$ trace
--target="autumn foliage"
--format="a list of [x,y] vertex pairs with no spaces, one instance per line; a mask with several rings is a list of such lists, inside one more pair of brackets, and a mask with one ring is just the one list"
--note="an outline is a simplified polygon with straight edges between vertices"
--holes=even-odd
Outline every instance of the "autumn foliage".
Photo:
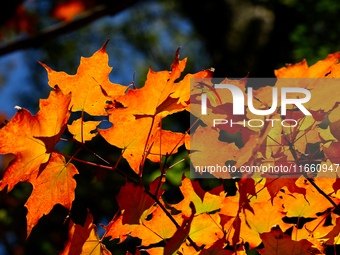
[[[210,190],[203,189],[197,180],[190,179],[183,175],[180,190],[184,197],[179,203],[171,204],[163,199],[166,172],[171,168],[165,163],[183,146],[190,150],[189,129],[185,134],[162,129],[162,118],[183,111],[191,111],[193,115],[197,109],[196,101],[190,101],[190,78],[213,78],[213,69],[204,70],[194,74],[188,74],[181,78],[186,64],[186,59],[180,61],[178,51],[169,71],[153,71],[150,67],[145,84],[142,88],[128,87],[110,82],[108,77],[111,69],[108,65],[108,56],[105,50],[106,44],[91,57],[82,59],[75,75],[54,71],[46,64],[41,63],[47,72],[51,91],[48,99],[40,99],[40,111],[35,115],[20,107],[14,117],[0,129],[0,154],[14,154],[15,158],[8,167],[1,182],[0,190],[11,191],[18,182],[30,182],[34,188],[25,205],[27,209],[27,237],[41,217],[48,214],[57,203],[70,210],[75,199],[76,182],[73,175],[82,174],[71,162],[77,161],[112,171],[117,171],[127,179],[116,198],[120,210],[112,212],[112,220],[105,228],[105,234],[100,238],[89,211],[84,226],[74,224],[71,218],[65,221],[69,226],[69,238],[61,254],[111,254],[102,242],[106,236],[124,242],[129,236],[141,239],[141,246],[137,247],[135,254],[245,254],[256,251],[262,254],[323,254],[328,246],[339,245],[340,195],[336,193],[340,187],[337,171],[332,171],[331,178],[322,178],[322,173],[312,174],[307,171],[289,176],[243,176],[236,181],[237,193],[229,195],[223,184]],[[327,88],[316,82],[308,87],[312,94],[328,100],[325,106],[306,105],[313,115],[307,117],[295,111],[290,112],[298,122],[297,128],[289,129],[279,126],[271,129],[265,128],[260,130],[245,128],[241,129],[243,146],[220,141],[217,146],[223,149],[225,158],[218,159],[223,163],[229,160],[235,161],[237,168],[243,164],[253,165],[268,162],[293,163],[304,168],[312,162],[321,162],[329,167],[333,164],[339,164],[340,137],[339,126],[339,87],[334,85]],[[335,53],[309,67],[305,61],[275,70],[276,78],[340,78],[340,53]],[[121,150],[121,156],[117,162],[109,162],[87,148],[86,143],[100,136],[109,144]],[[214,128],[206,124],[220,105],[216,105],[207,119],[201,118],[191,130],[191,139],[198,139],[202,135],[217,138],[221,130],[234,134],[240,130],[226,129],[221,126]],[[72,155],[66,155],[55,149],[57,143],[61,140],[66,129],[74,136],[67,141],[77,144],[78,150]],[[159,166],[161,175],[149,183],[148,188],[142,185],[143,172],[147,161],[155,162]],[[264,87],[253,92],[259,108],[268,107],[269,87]],[[103,120],[85,121],[84,114],[95,116],[106,116],[112,126],[106,129],[96,128]],[[103,164],[98,165],[76,156],[81,149],[102,160]],[[139,179],[132,177],[119,164],[123,157]],[[205,160],[203,152],[193,151],[190,156],[195,160]],[[244,90],[247,83],[247,78],[231,82]],[[70,123],[70,116],[76,112],[81,112],[81,117]],[[222,105],[227,103],[225,98],[220,98]]]

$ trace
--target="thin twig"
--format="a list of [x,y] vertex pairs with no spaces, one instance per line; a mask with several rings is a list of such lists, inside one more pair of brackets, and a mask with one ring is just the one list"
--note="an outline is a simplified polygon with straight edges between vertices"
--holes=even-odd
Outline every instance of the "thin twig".
[[152,122],[150,128],[145,145],[143,152],[142,161],[140,167],[140,174],[139,172],[140,181],[143,174],[143,168],[147,157],[150,150],[151,150],[152,142],[149,148],[149,141],[153,127],[155,120],[155,116],[152,117]]

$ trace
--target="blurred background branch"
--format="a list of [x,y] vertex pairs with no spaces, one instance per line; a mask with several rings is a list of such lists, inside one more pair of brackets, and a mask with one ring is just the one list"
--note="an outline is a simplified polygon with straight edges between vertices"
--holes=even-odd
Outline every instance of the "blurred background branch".
[[[54,70],[72,74],[76,73],[81,56],[89,57],[102,46],[107,39],[111,38],[106,50],[109,56],[109,66],[113,67],[109,77],[112,82],[128,86],[136,76],[135,86],[143,87],[150,65],[153,71],[169,70],[177,49],[181,45],[180,58],[188,57],[185,73],[193,73],[214,66],[216,77],[241,78],[246,76],[253,77],[274,77],[274,71],[288,63],[297,63],[306,58],[309,65],[340,49],[340,24],[337,20],[340,8],[337,0],[204,0],[142,0],[112,1],[106,0],[12,0],[3,5],[0,11],[0,122],[11,118],[15,113],[15,104],[28,109],[34,114],[38,111],[39,98],[47,98],[50,89],[45,69],[36,60],[45,63]],[[68,233],[67,226],[62,224],[69,211],[57,205],[49,215],[43,217],[26,241],[26,210],[24,205],[32,189],[29,183],[20,183],[7,195],[5,190],[0,192],[0,255],[53,254],[57,250],[63,250]],[[108,224],[117,209],[117,203],[114,198],[125,181],[117,173],[75,164],[83,174],[74,176],[77,182],[76,197],[71,214],[72,220],[80,224],[84,223],[88,207],[97,223]],[[181,183],[182,174],[189,168],[188,160],[167,171],[166,200],[174,203],[180,201],[182,197],[178,187]],[[184,133],[189,127],[189,112],[166,117],[162,123],[163,129]],[[98,135],[94,142],[88,144],[89,148],[111,162],[116,162],[121,150],[113,150]],[[126,254],[126,249],[134,254],[130,244],[138,245],[139,240],[131,238],[119,245],[117,240],[105,241],[106,246],[117,254]],[[160,175],[159,165],[145,165],[145,182]],[[222,182],[229,196],[235,194],[235,179]],[[208,190],[220,184],[221,180],[210,179],[199,184]],[[171,165],[187,157],[187,152],[183,150],[167,162]],[[11,161],[11,155],[6,155],[1,162],[1,168],[5,169]],[[63,152],[71,155],[74,148],[62,143]],[[78,157],[97,162],[89,155],[79,153]],[[119,168],[128,169],[128,165],[122,161]],[[4,171],[0,171],[1,178]]]
[[[85,11],[78,16],[76,20],[61,22],[57,24],[47,28],[40,32],[27,38],[13,41],[4,46],[0,48],[0,56],[14,51],[19,50],[25,49],[31,47],[38,47],[47,41],[55,38],[63,34],[71,32],[89,24],[97,19],[107,15],[114,15],[125,9],[130,7],[138,1],[136,0],[126,0],[114,5],[110,5],[102,4],[96,6],[91,9]],[[4,19],[4,24],[7,20]]]

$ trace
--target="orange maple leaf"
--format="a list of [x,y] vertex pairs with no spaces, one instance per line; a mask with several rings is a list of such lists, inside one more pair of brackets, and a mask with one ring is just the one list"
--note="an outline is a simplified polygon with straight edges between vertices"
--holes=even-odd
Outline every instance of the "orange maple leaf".
[[102,116],[107,115],[105,109],[107,101],[111,99],[107,95],[123,95],[127,87],[121,85],[110,83],[108,76],[112,69],[112,68],[108,66],[108,56],[105,50],[108,40],[102,47],[102,48],[95,53],[89,58],[81,58],[80,64],[77,71],[76,75],[69,75],[64,72],[58,72],[54,71],[45,64],[41,63],[48,72],[49,84],[52,88],[56,85],[66,94],[72,91],[72,100],[70,106],[73,112],[80,111],[84,111],[93,116]]
[[56,153],[52,153],[52,156],[44,171],[38,176],[38,168],[28,181],[33,185],[33,191],[25,205],[28,211],[27,216],[27,236],[29,236],[33,227],[37,224],[38,220],[44,215],[46,215],[51,211],[55,204],[61,204],[69,210],[71,210],[72,203],[75,197],[76,182],[72,177],[79,172],[72,163],[66,163],[64,157]]
[[61,91],[57,88],[51,92],[49,98],[45,100],[40,100],[40,111],[34,116],[26,109],[20,108],[11,121],[0,130],[0,154],[13,153],[16,157],[7,169],[1,182],[0,191],[8,185],[8,193],[19,181],[26,181],[31,177],[32,173],[37,173],[37,170],[42,171],[48,161],[51,155],[54,150],[54,146],[59,142],[61,135],[65,129],[68,118],[70,114],[68,108],[71,98],[71,94],[65,95]]
[[264,248],[258,251],[262,254],[274,254],[278,255],[293,254],[321,254],[316,248],[313,248],[313,244],[307,240],[295,241],[290,239],[292,238],[288,235],[283,233],[279,227],[273,227],[271,231],[267,233],[260,234],[264,244]]
[[[119,193],[116,197],[119,206],[122,211],[122,214],[112,220],[105,228],[107,231],[106,236],[112,236],[111,240],[115,238],[119,238],[121,242],[125,240],[129,234],[137,228],[141,224],[142,224],[149,214],[150,214],[156,209],[153,205],[155,204],[155,200],[145,193],[145,188],[135,184],[127,182],[121,189]],[[150,193],[155,194],[159,184],[160,178],[156,178],[153,182],[150,183]],[[157,191],[157,199],[163,194],[164,190]],[[161,184],[163,184],[165,180],[161,180]]]
[[107,255],[111,255],[111,252],[106,249],[105,245],[103,245],[99,239],[97,232],[96,224],[93,224],[93,220],[92,213],[88,212],[86,221],[83,228],[81,225],[74,224],[70,219],[69,230],[69,239],[66,244],[65,250],[59,254],[64,255],[73,255],[86,254]]
[[[137,173],[141,173],[139,168],[141,164],[146,157],[155,162],[159,162],[161,155],[164,155],[177,152],[178,147],[184,143],[184,134],[161,130],[161,120],[168,115],[188,109],[190,95],[189,86],[189,79],[192,75],[184,78],[182,82],[174,83],[180,76],[186,64],[186,58],[178,63],[178,50],[176,56],[171,72],[167,71],[155,72],[150,69],[147,76],[147,80],[144,87],[137,89],[129,90],[125,95],[114,98],[114,107],[108,110],[110,122],[114,124],[111,128],[104,130],[99,129],[99,133],[103,136],[106,141],[113,145],[124,149],[123,156],[129,163],[132,169]],[[207,70],[193,75],[199,77],[211,77],[211,71]]]
[[191,201],[190,206],[191,210],[192,208],[192,212],[191,216],[183,221],[181,226],[177,230],[173,237],[170,240],[166,245],[164,249],[164,255],[171,255],[177,251],[188,236],[189,232],[190,234],[190,229],[192,221],[196,212],[194,204]]
[[210,214],[206,213],[202,213],[194,217],[193,222],[192,220],[189,236],[199,247],[203,245],[207,248],[211,246],[218,240],[222,238],[223,238],[224,234],[222,228],[220,224],[221,219],[218,213]]
[[[164,240],[172,237],[175,233],[177,229],[173,223],[160,207],[158,206],[152,214],[152,219],[149,221],[145,221],[140,225],[133,230],[130,235],[142,239],[142,246],[146,246],[157,243]],[[180,225],[182,220],[180,215],[176,215],[178,216],[174,216],[175,219]]]
[[288,177],[286,176],[283,178],[271,180],[268,180],[266,184],[266,187],[271,197],[271,201],[273,201],[274,198],[283,187],[287,187],[288,190],[292,193],[299,193],[304,195],[306,194],[306,190],[303,188],[297,186],[296,184],[297,178],[293,175]]
[[[120,193],[116,197],[117,201],[119,205],[120,209],[124,210],[123,217],[123,224],[138,224],[146,218],[145,211],[149,209],[155,202],[153,198],[152,198],[144,192],[145,188],[135,184],[127,182],[126,185],[121,188]],[[159,181],[160,178],[156,178],[153,182],[150,183],[150,193],[155,194],[158,187]],[[160,190],[162,191],[158,192],[157,198],[163,194],[164,190]]]
[[[83,121],[82,119],[78,119],[74,121],[73,121],[71,125],[68,125],[68,129],[70,133],[74,135],[73,138],[78,141],[80,142],[89,141],[98,134],[90,132],[96,130],[96,128],[100,123],[102,121]],[[83,127],[80,126],[83,125]]]
[[[196,171],[202,174],[207,171],[206,167],[218,165],[223,166],[226,161],[231,161],[235,160],[239,153],[240,149],[233,143],[222,142],[218,139],[220,134],[216,128],[210,127],[205,127],[199,126],[195,131],[195,132],[190,134],[190,159],[194,166]],[[218,178],[230,178],[231,176],[229,172],[217,171],[209,173]],[[219,150],[214,151],[210,148],[219,148]]]
[[183,200],[176,204],[171,206],[181,211],[186,217],[190,217],[192,212],[192,208],[190,208],[190,204],[193,203],[195,207],[195,212],[198,214],[205,213],[209,213],[216,210],[220,209],[222,205],[222,202],[226,194],[223,189],[219,189],[216,195],[209,192],[205,192],[199,185],[197,181],[193,181],[187,178],[182,180],[182,184],[180,187],[180,189],[184,198]]
[[331,54],[324,60],[318,61],[317,63],[309,67],[308,68],[307,62],[308,61],[304,60],[302,62],[295,64],[290,64],[277,70],[275,70],[275,74],[277,78],[319,78],[324,77],[333,69],[335,64],[339,61],[340,57],[340,52],[338,53]]

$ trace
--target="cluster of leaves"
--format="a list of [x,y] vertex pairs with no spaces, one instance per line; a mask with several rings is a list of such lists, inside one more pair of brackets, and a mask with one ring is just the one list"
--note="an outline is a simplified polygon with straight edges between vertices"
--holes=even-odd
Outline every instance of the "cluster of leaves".
[[[145,85],[138,90],[133,84],[131,89],[109,81],[108,76],[111,70],[105,49],[106,44],[90,58],[82,58],[76,75],[69,75],[63,72],[57,72],[42,63],[48,73],[49,85],[53,88],[47,100],[40,100],[40,110],[34,117],[26,109],[20,108],[13,118],[0,129],[0,154],[12,153],[16,156],[7,169],[1,183],[0,189],[10,191],[18,182],[30,182],[34,188],[25,205],[27,209],[27,237],[42,216],[48,214],[57,203],[70,210],[75,197],[76,182],[73,176],[80,173],[71,162],[76,161],[118,172],[125,176],[126,182],[115,197],[120,209],[113,213],[113,220],[106,226],[104,235],[100,239],[90,211],[84,226],[76,224],[69,218],[69,238],[61,254],[111,254],[102,242],[106,236],[123,242],[129,237],[141,238],[141,245],[135,249],[137,254],[244,254],[257,251],[264,254],[322,254],[327,245],[337,245],[339,241],[339,196],[337,192],[340,182],[335,178],[313,178],[304,173],[298,176],[267,178],[242,178],[238,180],[236,194],[227,194],[223,184],[210,190],[204,190],[198,182],[183,176],[180,188],[184,198],[179,203],[169,204],[163,197],[167,161],[183,144],[189,151],[190,141],[188,133],[178,133],[162,129],[162,119],[169,115],[183,111],[195,111],[195,102],[190,102],[190,78],[212,78],[213,70],[206,70],[193,74],[188,74],[178,82],[186,64],[186,59],[179,61],[178,50],[170,71],[155,72],[150,68]],[[220,142],[219,147],[225,147],[223,163],[231,159],[241,164],[254,165],[261,160],[274,162],[283,161],[299,164],[310,143],[318,143],[325,162],[336,163],[339,147],[337,105],[338,91],[335,86],[329,90],[331,97],[326,109],[315,109],[311,106],[313,114],[308,120],[303,116],[297,116],[299,124],[294,130],[278,128],[260,130],[228,130],[231,134],[242,131],[243,147],[239,148],[233,143]],[[305,61],[276,71],[276,77],[339,77],[339,54],[335,54],[309,68]],[[85,144],[100,135],[114,147],[123,149],[118,162],[109,162],[87,148]],[[66,155],[54,148],[61,139],[66,129],[74,136],[67,141],[77,144],[78,150],[72,155]],[[161,175],[144,187],[142,183],[143,172],[147,160],[158,163]],[[107,116],[112,126],[106,129],[96,128],[102,120],[86,121],[86,115],[97,116]],[[260,107],[268,107],[267,97],[268,87],[254,92]],[[102,166],[77,157],[79,150],[84,150],[101,160]],[[222,127],[212,129],[204,124],[192,132],[193,140],[202,128],[209,128],[205,133],[215,137]],[[137,178],[124,169],[120,169],[119,163],[122,158],[126,159]],[[316,85],[309,90],[322,98],[324,90]],[[81,111],[81,117],[69,124],[71,115]],[[245,89],[246,79],[233,82],[241,88]],[[319,125],[327,115],[330,124],[323,128]],[[204,156],[197,157],[196,151],[191,155],[197,159]]]

